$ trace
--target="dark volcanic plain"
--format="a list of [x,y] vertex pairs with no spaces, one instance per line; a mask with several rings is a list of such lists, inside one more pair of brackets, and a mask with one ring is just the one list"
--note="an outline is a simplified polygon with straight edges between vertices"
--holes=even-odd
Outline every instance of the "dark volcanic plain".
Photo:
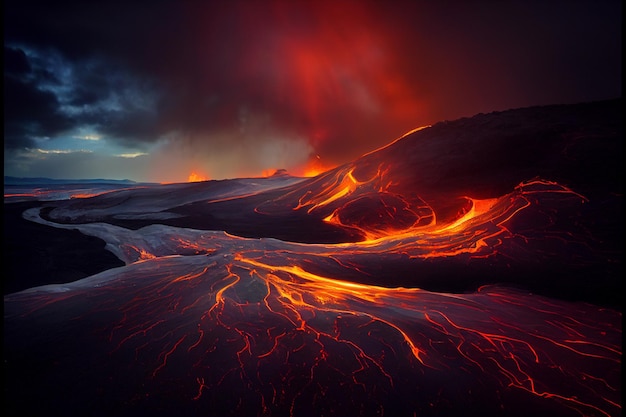
[[409,134],[387,146],[311,179],[280,176],[130,188],[85,199],[4,203],[5,409],[10,415],[116,416],[347,415],[617,416],[621,414],[621,285],[623,253],[623,147],[622,100],[525,108],[442,122]]

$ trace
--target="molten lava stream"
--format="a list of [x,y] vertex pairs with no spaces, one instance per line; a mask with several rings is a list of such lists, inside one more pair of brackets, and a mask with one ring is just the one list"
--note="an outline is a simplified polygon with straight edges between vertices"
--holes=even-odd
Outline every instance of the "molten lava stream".
[[[554,228],[553,213],[565,206],[577,211],[586,199],[568,188],[549,181],[535,180],[522,183],[511,193],[495,199],[460,199],[458,215],[441,216],[421,198],[395,194],[382,168],[369,181],[360,181],[349,168],[339,175],[317,177],[314,182],[328,185],[318,193],[302,193],[294,210],[304,210],[340,227],[359,229],[366,238],[362,242],[335,244],[297,244],[271,239],[245,239],[223,233],[156,225],[133,231],[104,224],[63,226],[95,231],[118,250],[129,265],[74,283],[22,292],[5,297],[5,321],[12,335],[37,330],[42,317],[46,320],[45,332],[68,343],[50,345],[64,378],[85,380],[76,394],[110,399],[158,414],[317,415],[535,415],[540,412],[558,415],[618,416],[621,411],[621,313],[609,309],[548,298],[498,286],[482,286],[478,292],[461,294],[382,286],[391,272],[374,269],[402,257],[411,268],[402,270],[419,287],[421,270],[434,258],[458,263],[507,258],[522,263],[542,256],[567,255],[571,245],[586,245],[585,230]],[[382,193],[381,214],[393,220],[402,208],[403,227],[388,228],[389,220],[367,223],[351,205],[360,200],[368,205]],[[524,215],[540,221],[543,228],[528,228]],[[381,285],[359,283],[374,274]],[[17,349],[35,350],[32,344],[16,342]],[[98,369],[84,376],[92,357]],[[116,405],[94,401],[113,414]],[[178,399],[172,403],[159,401],[164,395]],[[41,376],[36,369],[26,380],[36,380]],[[539,243],[541,251],[529,250]]]
[[[122,305],[124,319],[111,330],[111,341],[116,347],[114,353],[131,349],[138,360],[152,368],[148,390],[179,376],[182,365],[197,384],[195,391],[188,380],[182,383],[191,398],[202,404],[224,401],[243,401],[252,410],[262,406],[273,412],[288,411],[296,415],[307,407],[320,411],[330,403],[371,401],[390,412],[398,406],[402,411],[419,410],[443,395],[422,387],[444,378],[448,381],[444,397],[458,401],[459,407],[472,407],[471,391],[494,402],[494,407],[523,407],[525,402],[547,401],[549,408],[573,410],[584,415],[614,415],[619,409],[619,370],[621,362],[620,314],[607,310],[548,299],[498,287],[486,287],[474,294],[443,294],[414,289],[388,288],[354,283],[314,274],[298,266],[269,264],[242,251],[233,256],[194,257],[194,272],[177,276],[178,264],[187,264],[183,258],[158,259],[135,264],[138,269],[157,261],[161,277],[137,291],[137,297]],[[168,325],[175,316],[180,327]]]

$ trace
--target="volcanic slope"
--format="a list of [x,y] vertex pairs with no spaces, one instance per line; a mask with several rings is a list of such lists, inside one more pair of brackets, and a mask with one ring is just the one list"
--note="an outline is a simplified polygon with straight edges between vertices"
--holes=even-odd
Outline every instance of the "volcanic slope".
[[[502,197],[520,184],[537,178],[556,182],[585,196],[592,205],[601,204],[623,191],[621,168],[622,160],[622,99],[588,103],[532,107],[478,115],[453,121],[444,121],[409,133],[385,147],[369,153],[354,161],[303,181],[281,175],[284,187],[270,187],[247,193],[233,187],[234,181],[213,181],[191,185],[175,184],[124,195],[113,193],[91,199],[60,202],[49,215],[52,221],[71,223],[99,220],[132,227],[132,223],[123,223],[124,210],[137,213],[137,201],[145,200],[143,210],[158,208],[180,214],[176,219],[164,219],[165,224],[209,230],[221,230],[249,237],[271,237],[309,243],[338,243],[343,240],[356,241],[366,239],[369,232],[384,235],[424,224],[430,220],[417,218],[434,214],[438,224],[451,223],[468,208],[468,198],[483,199]],[[291,225],[309,221],[317,224],[307,234]],[[334,238],[325,236],[329,224],[343,229]],[[332,213],[341,214],[342,223],[323,221]],[[86,219],[79,214],[83,208],[89,208],[90,218]],[[213,190],[230,188],[231,193],[216,194]],[[425,208],[419,214],[411,213],[417,208]],[[286,221],[289,227],[280,227]],[[109,214],[114,207],[115,215]]]
[[5,412],[12,415],[115,416],[381,416],[435,416],[474,415],[500,417],[543,415],[564,417],[621,415],[622,343],[620,295],[622,239],[621,141],[619,101],[533,108],[477,116],[418,130],[384,148],[309,180],[285,176],[168,185],[108,193],[91,198],[51,202],[24,211],[23,219],[99,238],[125,264],[74,282],[32,288],[4,296]]
[[[533,107],[483,114],[418,129],[356,160],[308,180],[281,175],[267,179],[249,179],[244,189],[239,180],[213,181],[190,186],[182,184],[122,194],[114,193],[89,199],[58,202],[48,208],[47,218],[55,222],[74,223],[97,220],[135,229],[153,223],[204,230],[222,230],[241,237],[274,238],[289,242],[322,243],[373,242],[378,248],[385,247],[387,251],[367,267],[368,273],[347,278],[376,285],[415,287],[438,291],[472,291],[486,283],[505,282],[552,296],[619,305],[621,263],[623,242],[621,209],[623,202],[622,99],[589,103]],[[585,280],[571,280],[573,274],[587,276]],[[155,212],[152,219],[139,210]],[[323,265],[315,264],[319,272],[325,272]]]

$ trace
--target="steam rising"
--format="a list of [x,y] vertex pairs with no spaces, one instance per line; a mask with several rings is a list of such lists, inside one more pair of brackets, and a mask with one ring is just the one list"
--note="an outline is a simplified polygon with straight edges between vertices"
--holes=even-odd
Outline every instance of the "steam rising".
[[[263,170],[279,168],[300,171],[316,154],[327,167],[342,164],[383,145],[418,126],[480,113],[534,105],[581,102],[621,96],[621,1],[581,1],[563,6],[552,2],[499,2],[488,7],[462,2],[451,7],[442,3],[398,2],[392,5],[372,1],[158,2],[147,7],[140,3],[94,2],[83,5],[12,0],[5,5],[5,73],[4,117],[5,171],[6,175],[80,178],[107,177],[131,178],[142,181],[182,181],[196,168],[216,179],[260,174]],[[30,149],[68,151],[42,157]],[[71,154],[86,147],[92,154]],[[130,154],[143,156],[129,159],[115,156]],[[80,137],[99,137],[99,141],[84,141]]]

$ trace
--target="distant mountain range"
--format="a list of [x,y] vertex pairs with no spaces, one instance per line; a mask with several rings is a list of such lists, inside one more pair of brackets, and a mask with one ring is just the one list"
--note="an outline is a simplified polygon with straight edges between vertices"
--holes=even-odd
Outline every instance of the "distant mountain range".
[[131,184],[135,185],[141,183],[127,179],[120,180],[110,179],[56,179],[41,177],[30,177],[26,178],[9,176],[4,176],[4,185],[21,185],[44,184]]

